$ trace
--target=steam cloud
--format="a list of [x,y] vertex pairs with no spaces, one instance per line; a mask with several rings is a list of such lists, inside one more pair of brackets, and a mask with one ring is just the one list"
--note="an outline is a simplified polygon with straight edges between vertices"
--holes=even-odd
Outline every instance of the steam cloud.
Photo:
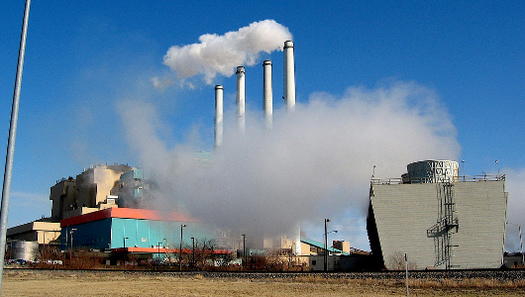
[[[200,74],[204,74],[206,83],[211,84],[213,79],[218,73],[228,77],[232,75],[236,66],[241,65],[251,66],[257,63],[258,56],[262,52],[270,53],[276,50],[282,50],[283,42],[293,37],[287,28],[279,24],[273,20],[263,20],[265,21],[255,22],[246,27],[241,28],[237,31],[229,32],[223,35],[211,34],[205,34],[199,37],[199,43],[182,46],[172,46],[168,51],[164,58],[164,64],[168,66],[177,73],[179,78],[187,78]],[[154,80],[157,84],[161,81],[158,78]]]
[[[347,212],[357,213],[361,222],[365,221],[370,175],[375,164],[377,177],[400,177],[409,162],[430,158],[457,159],[460,147],[456,139],[457,133],[448,113],[438,102],[432,90],[410,82],[396,82],[374,88],[350,87],[342,97],[323,93],[312,94],[307,104],[298,104],[292,114],[278,109],[274,114],[274,129],[265,129],[258,116],[248,117],[247,130],[243,135],[236,129],[234,111],[227,111],[223,146],[214,151],[209,162],[195,162],[195,148],[183,143],[172,150],[157,136],[163,124],[157,122],[155,107],[147,103],[122,104],[120,110],[130,143],[138,151],[142,165],[158,182],[157,202],[165,208],[177,208],[188,212],[202,221],[224,228],[238,230],[250,234],[280,235],[296,228],[299,223],[319,222],[328,217],[334,222],[348,222]],[[368,244],[364,228],[357,231],[355,226],[339,225],[339,232],[353,238],[343,238],[364,249]],[[259,112],[248,111],[247,115],[253,115]],[[140,111],[140,118],[134,115]]]
[[523,202],[523,197],[519,197],[520,193],[525,193],[525,169],[521,169],[517,170],[513,169],[507,169],[503,171],[506,175],[506,190],[509,194],[507,220],[509,223],[507,224],[506,251],[521,251],[520,243],[519,230],[515,224],[519,224],[523,228],[525,228],[525,218],[523,215],[525,212],[525,205]]

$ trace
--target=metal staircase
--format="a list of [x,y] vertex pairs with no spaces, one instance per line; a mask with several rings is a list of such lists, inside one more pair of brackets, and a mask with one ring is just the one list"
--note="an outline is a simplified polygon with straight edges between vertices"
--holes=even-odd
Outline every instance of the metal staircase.
[[437,223],[427,230],[427,237],[434,238],[436,259],[435,266],[440,266],[444,264],[446,269],[449,269],[453,267],[451,263],[452,249],[458,245],[453,245],[451,241],[452,237],[451,235],[458,232],[459,225],[455,210],[454,196],[453,189],[453,184],[449,182],[444,182],[442,183],[437,183],[438,208],[438,216]]

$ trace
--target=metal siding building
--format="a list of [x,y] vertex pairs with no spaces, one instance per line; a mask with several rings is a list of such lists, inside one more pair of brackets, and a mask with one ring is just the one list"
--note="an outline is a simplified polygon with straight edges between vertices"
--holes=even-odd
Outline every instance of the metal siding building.
[[68,249],[71,245],[71,230],[73,237],[73,247],[83,247],[99,249],[138,248],[156,249],[159,245],[179,248],[181,224],[187,225],[184,229],[184,240],[186,245],[191,243],[191,237],[201,240],[206,239],[213,239],[212,235],[195,220],[181,213],[173,212],[163,212],[151,210],[122,208],[110,208],[107,209],[67,219],[61,221],[62,229],[62,245]]
[[399,258],[406,252],[411,269],[446,269],[499,268],[503,265],[504,242],[506,219],[507,197],[503,178],[499,177],[491,180],[487,179],[474,181],[423,183],[411,184],[371,183],[369,216],[367,226],[373,254],[381,260],[387,269],[398,269]]

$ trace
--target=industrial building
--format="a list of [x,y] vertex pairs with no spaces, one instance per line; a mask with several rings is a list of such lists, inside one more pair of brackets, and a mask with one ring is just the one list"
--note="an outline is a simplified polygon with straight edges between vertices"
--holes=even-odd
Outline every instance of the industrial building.
[[71,247],[81,247],[104,250],[123,249],[129,252],[157,253],[159,248],[166,249],[178,249],[181,237],[187,244],[191,242],[190,237],[202,239],[214,237],[202,229],[197,221],[184,214],[177,212],[164,212],[142,209],[118,208],[110,208],[62,220],[61,224],[62,232],[61,236],[64,249]]
[[52,221],[48,218],[38,220],[11,228],[8,229],[7,233],[7,237],[12,241],[26,241],[37,242],[41,244],[51,244],[59,238],[61,231],[60,224]]
[[[296,257],[296,263],[307,263],[312,270],[324,270],[325,255],[328,255],[328,270],[342,270],[399,269],[400,260],[406,254],[410,269],[447,269],[498,268],[503,265],[507,199],[504,175],[467,177],[459,175],[459,162],[447,160],[424,160],[408,164],[406,173],[399,178],[381,179],[373,177],[370,184],[367,228],[372,254],[351,248],[348,242],[341,241],[329,247],[300,235],[300,230],[290,239],[286,237],[262,239],[261,246],[269,249],[274,248],[287,251],[288,255]],[[220,230],[205,227],[187,214],[171,211],[156,211],[151,203],[150,186],[154,185],[142,169],[121,164],[100,165],[85,169],[79,176],[60,179],[50,190],[52,205],[51,217],[8,229],[8,240],[34,242],[42,245],[59,245],[63,249],[81,247],[116,252],[122,251],[147,254],[179,253],[194,240],[214,240],[218,249],[233,251],[243,247],[243,256],[246,256],[246,237],[231,230]],[[284,43],[284,99],[287,112],[293,112],[295,105],[295,84],[294,43],[289,40]],[[263,103],[265,127],[271,130],[273,109],[272,62],[266,59],[263,63]],[[245,88],[246,68],[238,65],[236,94],[237,128],[243,133],[246,129],[246,99]],[[215,115],[214,148],[219,150],[223,142],[223,86],[218,84],[215,88]],[[199,152],[194,159],[205,167],[211,161],[210,152]]]
[[[41,230],[44,222],[37,221],[27,224],[10,228],[8,232],[8,239],[36,242],[41,245],[48,244],[60,245],[64,248],[79,247],[114,250],[125,248],[129,251],[146,251],[168,246],[180,241],[181,229],[186,227],[190,237],[216,239],[219,248],[228,247],[232,249],[238,248],[239,234],[235,235],[236,239],[210,236],[211,232],[183,213],[153,211],[154,206],[150,204],[153,197],[148,197],[148,190],[151,183],[143,170],[121,164],[105,165],[101,164],[86,169],[75,178],[71,177],[60,179],[50,190],[50,199],[52,203],[51,217],[45,220],[46,233]],[[293,109],[295,102],[295,82],[293,48],[293,42],[289,40],[284,43],[285,72],[284,74],[285,86],[284,92],[287,109]],[[237,66],[237,112],[239,129],[245,130],[245,66]],[[272,90],[271,61],[267,60],[263,64],[265,73],[264,87],[265,113],[267,122],[271,125],[272,105]],[[223,132],[223,107],[222,100],[223,88],[219,84],[216,88],[215,147],[219,147],[222,142]],[[209,153],[201,152],[195,156],[195,160],[205,166],[210,160]],[[299,237],[293,242],[299,247]],[[219,232],[215,234],[224,234],[229,232]],[[285,246],[291,246],[287,241]]]
[[[107,165],[102,164],[88,168],[75,177],[63,178],[50,188],[50,200],[52,200],[52,216],[8,229],[8,237],[17,254],[21,248],[32,252],[19,252],[29,257],[36,257],[36,251],[33,244],[60,246],[61,249],[84,248],[111,251],[124,251],[138,253],[178,252],[182,245],[181,238],[189,243],[191,237],[198,240],[213,239],[214,233],[208,231],[189,215],[177,212],[160,211],[148,209],[148,195],[149,181],[145,178],[144,170],[121,164]],[[187,238],[182,237],[185,230]]]
[[128,194],[124,199],[129,198],[135,193],[137,186],[128,182],[131,178],[134,182],[141,182],[143,179],[133,179],[133,177],[140,177],[143,175],[142,170],[121,164],[107,165],[100,164],[84,170],[81,174],[77,175],[75,179],[71,177],[62,179],[50,188],[50,200],[52,200],[52,209],[51,218],[57,221],[67,218],[85,214],[96,211],[119,206],[119,193]]
[[447,160],[426,160],[412,163],[407,166],[408,172],[400,178],[386,179],[373,178],[370,185],[367,229],[373,256],[379,265],[388,269],[397,269],[404,268],[403,255],[407,255],[409,269],[455,269],[498,268],[503,265],[507,201],[504,175],[466,177],[459,175],[459,162]]
[[129,252],[152,253],[157,253],[160,248],[165,249],[179,247],[183,232],[186,231],[187,241],[192,237],[200,239],[213,239],[215,233],[206,231],[197,221],[184,213],[169,211],[161,211],[152,209],[148,197],[149,182],[143,170],[120,164],[93,166],[80,174],[75,178],[63,179],[51,188],[50,198],[53,202],[53,210],[52,217],[60,220],[61,231],[60,242],[62,249],[82,247],[92,249],[107,250],[124,249]]

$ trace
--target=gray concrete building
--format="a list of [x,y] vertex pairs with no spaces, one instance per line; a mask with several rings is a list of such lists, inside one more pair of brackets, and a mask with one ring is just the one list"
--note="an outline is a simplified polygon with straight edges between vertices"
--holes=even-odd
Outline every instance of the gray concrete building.
[[387,269],[404,269],[404,257],[406,253],[410,269],[449,269],[500,268],[503,264],[507,201],[504,175],[467,177],[458,175],[457,162],[446,160],[426,160],[409,164],[408,173],[397,179],[372,179],[370,189],[369,212],[367,222],[367,228],[372,252],[379,265]]

